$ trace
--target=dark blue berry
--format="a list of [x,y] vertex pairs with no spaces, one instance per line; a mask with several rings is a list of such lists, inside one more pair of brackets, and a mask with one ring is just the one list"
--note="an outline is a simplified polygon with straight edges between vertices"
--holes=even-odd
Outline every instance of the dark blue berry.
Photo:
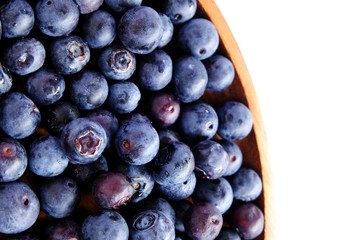
[[151,52],[157,48],[163,34],[162,20],[159,15],[155,10],[150,7],[146,6],[137,6],[126,11],[121,18],[118,25],[118,34],[121,41],[124,46],[129,50],[134,53],[139,54],[147,54]]
[[190,56],[185,56],[176,60],[174,64],[174,68],[172,81],[173,87],[173,92],[176,98],[182,102],[187,103],[193,102],[199,99],[204,94],[208,80],[207,73],[205,67],[202,62],[194,57]]
[[180,101],[176,100],[172,93],[168,92],[163,92],[161,93],[155,93],[152,97],[150,101],[150,115],[155,125],[160,126],[158,127],[164,128],[168,127],[174,124],[178,118],[180,113]]
[[93,12],[99,9],[103,3],[105,1],[103,0],[74,0],[78,6],[81,14],[88,14]]
[[45,61],[46,54],[44,46],[41,42],[34,38],[22,38],[18,39],[8,47],[4,49],[4,53],[3,57],[4,61],[4,65],[6,65],[9,70],[19,75],[26,75],[36,71],[42,67]]
[[109,13],[103,10],[98,10],[84,17],[84,19],[81,24],[82,35],[84,39],[88,44],[90,48],[102,48],[107,46],[112,43],[116,36],[116,23],[114,17]]
[[169,143],[173,141],[181,141],[181,139],[178,133],[175,131],[171,129],[168,128],[158,129],[158,133],[160,140],[160,147],[164,147]]
[[162,1],[162,9],[166,15],[168,15],[173,23],[176,24],[180,24],[185,22],[191,19],[195,15],[197,8],[197,1],[195,0],[169,0],[165,1]]
[[26,151],[24,147],[21,143],[16,140],[9,138],[0,139],[0,182],[9,182],[14,181],[20,178],[24,173],[27,167],[28,163],[28,159]]
[[0,184],[0,210],[1,214],[0,223],[0,233],[9,234],[14,234],[22,232],[30,228],[34,224],[38,217],[40,212],[40,205],[38,197],[36,195],[28,185],[22,182],[12,182],[10,183],[6,183]]
[[34,173],[39,176],[48,177],[52,177],[57,176],[64,172],[67,166],[68,166],[69,160],[63,148],[59,139],[53,136],[49,135],[38,138],[30,144],[28,153],[29,155],[29,169]]
[[202,60],[208,58],[214,54],[218,48],[219,44],[219,36],[216,28],[211,21],[203,18],[195,18],[186,23],[180,28],[177,36],[177,40],[180,47],[188,54]]
[[140,165],[145,164],[151,161],[156,155],[159,149],[159,143],[160,145],[159,137],[155,129],[152,125],[150,121],[146,116],[139,114],[134,114],[122,122],[115,137],[115,141],[114,143],[121,161],[124,161],[130,164],[136,165]]
[[216,54],[215,54],[210,57],[209,58],[204,60],[203,62],[206,68],[208,75],[208,80],[207,89],[212,91],[219,92],[224,90],[228,87],[230,86],[233,81],[235,76],[235,72],[234,67],[232,63],[229,59],[224,56]]
[[216,110],[219,120],[218,134],[225,139],[232,141],[237,140],[241,140],[248,136],[251,131],[253,126],[253,122],[252,115],[249,108],[242,103],[235,101],[226,102],[218,108]]
[[0,96],[3,94],[7,93],[12,87],[13,85],[13,81],[12,76],[7,68],[0,63]]
[[166,14],[160,12],[158,13],[161,19],[162,23],[163,32],[162,36],[158,45],[158,48],[161,48],[167,45],[171,40],[173,36],[174,32],[174,26],[171,20]]
[[62,75],[58,74],[54,71],[47,68],[42,68],[28,77],[26,84],[26,88],[28,95],[32,98],[34,102],[40,106],[50,105],[58,101],[62,97],[65,90],[65,81]]
[[153,198],[148,198],[145,200],[141,202],[141,205],[139,211],[140,212],[147,210],[152,210],[159,211],[166,215],[168,219],[169,219],[174,223],[175,223],[176,217],[175,209],[173,207],[170,203],[170,202],[165,199],[161,197],[151,197]]
[[40,30],[43,33],[49,36],[57,37],[69,35],[76,27],[79,21],[80,13],[78,5],[72,0],[60,0],[62,1],[54,0],[39,0],[35,7],[35,11],[36,25]]
[[109,89],[107,81],[103,75],[96,71],[92,70],[85,70],[79,75],[74,78],[71,82],[69,88],[69,96],[73,103],[81,110],[92,110],[98,108],[106,101],[108,94]]
[[79,202],[80,196],[80,191],[77,185],[76,181],[68,177],[59,177],[50,179],[41,186],[39,196],[41,204],[41,209],[48,215],[54,218],[62,218],[70,216],[75,210]]
[[174,203],[174,207],[176,215],[175,226],[176,231],[181,233],[185,233],[185,221],[184,217],[186,213],[187,210],[193,205],[190,201],[186,200],[182,200]]
[[134,7],[139,6],[142,4],[142,0],[104,0],[105,4],[113,11],[115,12],[122,13],[129,9]]
[[260,195],[262,191],[262,182],[260,177],[257,173],[257,172],[252,169],[248,168],[242,168],[238,171],[231,177],[230,182],[234,194],[234,198],[239,200],[246,201],[252,201],[258,198]]
[[37,128],[40,123],[41,118],[39,110],[32,100],[22,93],[18,92],[12,92],[2,98],[0,102],[0,126],[4,132],[13,138],[18,139],[22,139],[27,137],[31,135]]
[[106,48],[102,51],[99,56],[98,61],[98,65],[102,73],[108,78],[114,80],[127,80],[132,76],[135,71],[136,67],[136,59],[135,55],[131,52],[122,47],[117,45]]
[[110,86],[109,91],[109,95],[107,99],[109,105],[112,110],[117,114],[122,114],[129,113],[135,110],[138,105],[141,98],[141,93],[138,87],[133,82],[127,81],[123,81],[125,82],[119,82],[114,84]]
[[197,180],[195,175],[192,171],[189,178],[183,182],[171,185],[162,185],[158,184],[157,186],[160,193],[168,199],[174,201],[181,201],[179,200],[185,199],[189,197],[193,194],[196,184]]
[[216,239],[214,240],[241,240],[240,236],[239,235],[234,229],[227,227],[223,227],[220,232]]
[[89,48],[87,44],[83,39],[79,37],[74,35],[70,35],[65,37],[57,38],[53,41],[50,47],[50,57],[53,65],[56,71],[57,71],[61,74],[68,75],[76,73],[82,70],[89,61],[90,59],[90,52]]
[[102,211],[92,214],[86,217],[82,224],[81,228],[82,236],[84,240],[97,240],[101,239],[122,240],[128,240],[129,234],[129,229],[127,224],[124,218],[117,212],[113,210],[102,210]]
[[23,0],[10,0],[5,4],[0,7],[0,18],[2,25],[2,38],[9,38],[24,37],[28,35],[31,31],[34,25],[34,13],[32,8],[27,1]]
[[237,172],[240,168],[243,162],[243,155],[241,150],[239,146],[234,142],[223,139],[216,141],[221,145],[222,145],[226,152],[228,153],[230,160],[229,164],[223,176],[230,176]]

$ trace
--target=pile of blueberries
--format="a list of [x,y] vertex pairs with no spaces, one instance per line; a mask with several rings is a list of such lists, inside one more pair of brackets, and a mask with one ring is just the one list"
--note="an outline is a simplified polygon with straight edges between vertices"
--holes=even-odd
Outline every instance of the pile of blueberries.
[[0,239],[76,239],[93,240],[110,239],[193,239],[200,240],[223,239],[255,239],[263,233],[264,215],[254,202],[262,192],[262,179],[253,169],[242,166],[243,155],[235,141],[243,140],[251,132],[253,124],[251,112],[242,102],[227,101],[216,107],[205,102],[202,97],[206,91],[219,92],[229,87],[233,81],[235,74],[232,62],[218,51],[220,41],[215,25],[201,14],[196,0],[9,0],[0,2],[0,227]]

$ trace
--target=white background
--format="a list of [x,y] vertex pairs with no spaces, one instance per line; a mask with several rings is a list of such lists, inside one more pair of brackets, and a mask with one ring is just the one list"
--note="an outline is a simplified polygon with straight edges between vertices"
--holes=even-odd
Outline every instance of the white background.
[[274,184],[276,220],[276,239],[281,240],[326,239],[360,239],[360,171],[359,167],[360,157],[360,7],[360,1],[304,0],[300,1],[288,0],[259,1],[231,0],[215,0],[229,24],[241,50],[253,81],[259,100],[267,135],[272,168],[274,175]]

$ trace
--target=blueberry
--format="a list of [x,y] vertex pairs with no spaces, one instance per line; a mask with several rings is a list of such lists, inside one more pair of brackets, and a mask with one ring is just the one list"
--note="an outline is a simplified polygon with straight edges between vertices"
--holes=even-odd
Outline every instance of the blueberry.
[[225,150],[228,153],[230,160],[229,164],[223,176],[230,176],[237,172],[240,168],[243,162],[243,155],[241,150],[239,146],[234,142],[223,139],[217,141]]
[[163,34],[162,21],[159,15],[155,10],[150,7],[146,6],[137,6],[126,11],[120,19],[118,26],[118,34],[121,41],[124,46],[129,50],[134,53],[139,54],[147,54],[151,52],[157,48]]
[[237,203],[233,205],[231,209],[230,224],[235,226],[241,238],[245,240],[255,239],[263,232],[264,226],[264,215],[262,211],[253,203],[241,203],[237,202]]
[[158,133],[160,140],[160,146],[161,148],[165,146],[170,142],[175,141],[181,141],[181,139],[178,133],[175,131],[171,129],[168,128],[158,129]]
[[240,236],[239,235],[234,229],[227,227],[223,227],[220,232],[216,239],[214,240],[241,240]]
[[135,190],[135,192],[133,196],[132,197],[131,201],[136,203],[148,197],[152,191],[154,187],[155,183],[153,177],[151,173],[146,165],[132,165],[122,162],[118,161],[115,163],[115,171],[121,173],[131,179],[131,182]]
[[151,197],[153,198],[148,198],[142,202],[141,201],[141,206],[139,206],[139,212],[141,212],[147,210],[152,210],[159,211],[166,215],[168,219],[175,223],[176,217],[175,209],[173,207],[167,200],[161,197]]
[[103,10],[98,10],[90,14],[85,16],[81,24],[82,35],[84,39],[88,44],[90,48],[102,48],[107,46],[112,43],[116,36],[116,23],[114,17],[109,13]]
[[138,214],[132,218],[129,225],[130,235],[130,239],[152,239],[171,240],[175,238],[175,231],[174,224],[165,214],[158,210],[147,210]]
[[41,116],[39,110],[32,100],[22,93],[18,92],[12,92],[2,98],[0,102],[0,126],[4,132],[13,138],[17,139],[21,139],[25,138],[29,136],[36,130],[40,123]]
[[50,69],[46,68],[41,68],[41,69],[29,76],[26,82],[26,90],[28,94],[33,100],[37,104],[40,106],[50,105],[58,101],[62,97],[65,90],[65,81],[62,75],[58,74],[54,71]]
[[230,86],[233,81],[235,76],[235,72],[234,67],[232,63],[229,59],[224,56],[217,54],[215,54],[210,57],[204,60],[203,62],[206,68],[208,75],[208,80],[207,89],[212,91],[219,92],[224,90],[228,87]]
[[197,1],[195,0],[169,0],[165,1],[162,1],[162,8],[165,14],[169,16],[171,20],[174,24],[180,24],[185,22],[191,19],[195,15],[197,8]]
[[180,101],[176,100],[172,93],[168,92],[163,92],[161,93],[155,93],[152,97],[150,101],[150,115],[155,125],[160,126],[158,127],[164,128],[168,127],[174,124],[178,118],[180,113]]
[[5,4],[0,7],[0,18],[2,25],[2,37],[7,38],[26,37],[31,31],[34,25],[34,13],[32,7],[24,0],[10,0]]
[[241,140],[248,136],[251,131],[253,126],[253,122],[252,115],[248,107],[242,103],[235,101],[226,102],[218,108],[216,110],[219,120],[218,134],[225,139],[232,141],[237,140]]
[[93,12],[99,9],[103,3],[105,1],[103,0],[74,0],[78,6],[81,14],[88,14]]
[[40,188],[39,196],[41,204],[41,209],[49,216],[56,218],[62,218],[70,216],[75,210],[79,202],[80,196],[80,191],[76,182],[76,181],[71,178],[67,177],[58,177],[47,180]]
[[7,68],[0,63],[0,96],[6,93],[11,89],[13,85],[13,81],[12,76]]
[[72,0],[64,0],[60,1],[54,0],[39,0],[35,7],[35,12],[36,24],[40,31],[46,35],[56,37],[69,35],[76,27],[79,21],[80,13],[78,5]]
[[164,51],[159,49],[157,49],[152,52],[146,55],[140,57],[138,63],[137,74],[140,84],[143,88],[147,90],[154,91],[160,90],[166,87],[170,82],[172,77],[173,65],[171,57]]
[[125,82],[119,82],[114,84],[110,86],[109,91],[109,95],[107,100],[110,107],[116,114],[121,114],[130,113],[136,109],[139,104],[139,102],[141,98],[141,93],[138,87],[133,82],[127,81],[123,81]]
[[171,185],[164,185],[158,184],[157,186],[158,191],[164,196],[168,199],[172,201],[179,201],[183,199],[185,199],[189,197],[193,194],[196,184],[197,180],[195,175],[192,171],[189,178],[183,182]]
[[136,59],[135,55],[131,52],[117,45],[106,48],[102,51],[99,56],[98,61],[98,65],[102,73],[108,78],[114,80],[127,80],[132,76],[135,71],[136,67]]
[[117,212],[113,210],[102,210],[102,211],[92,214],[86,217],[82,224],[81,230],[83,239],[86,240],[111,239],[112,240],[127,240],[129,236],[129,229],[127,224],[124,218]]
[[71,163],[78,164],[84,164],[88,163],[93,162],[100,157],[104,150],[107,144],[108,140],[104,128],[99,124],[86,118],[78,118],[68,123],[64,128],[61,134],[61,141],[64,148],[68,156]]
[[69,88],[69,96],[73,103],[81,110],[91,110],[99,108],[106,100],[108,93],[109,89],[107,81],[103,75],[96,71],[92,70],[84,70],[77,76],[71,81]]
[[239,200],[246,201],[252,201],[258,198],[260,195],[262,191],[262,182],[260,177],[257,173],[257,172],[252,169],[248,168],[242,168],[234,174],[231,178],[230,183],[232,187],[234,194],[234,198]]
[[187,180],[193,172],[195,167],[195,162],[193,153],[187,145],[181,142],[174,141],[169,143],[164,147],[159,150],[157,155],[152,162],[153,176],[155,181],[160,184],[168,186],[171,185],[181,183]]
[[9,70],[19,75],[26,75],[30,73],[34,72],[41,68],[44,64],[46,55],[44,46],[41,42],[34,38],[22,38],[16,40],[8,47],[4,49],[4,53],[3,57],[4,61],[4,65],[6,65]]
[[216,28],[211,21],[203,18],[195,18],[192,19],[181,27],[178,32],[177,39],[179,47],[183,49],[185,53],[195,57],[202,60],[208,58],[214,54],[218,48],[219,44],[219,36]]
[[204,202],[200,202],[195,204],[189,208],[186,214],[185,219],[185,227],[186,233],[190,238],[200,240],[205,240],[214,239],[218,236],[223,224],[223,218],[219,210],[213,205],[209,203]]
[[38,217],[40,212],[40,205],[39,200],[36,195],[31,189],[28,185],[22,182],[13,182],[7,183],[0,184],[0,211],[2,216],[0,220],[0,233],[9,234],[14,234],[22,232],[30,228],[34,224]]
[[142,4],[142,0],[104,0],[106,5],[113,11],[115,12],[122,13],[131,8],[136,7],[134,6],[139,6]]
[[89,48],[87,44],[83,39],[78,36],[74,35],[70,35],[65,37],[57,38],[53,41],[50,47],[50,57],[53,65],[55,69],[61,74],[68,75],[76,73],[82,70],[89,61],[90,59],[90,52]]
[[34,173],[39,176],[48,177],[52,177],[57,176],[64,172],[67,166],[68,166],[69,160],[65,152],[62,147],[60,140],[53,136],[49,135],[38,138],[30,144],[28,154],[29,152],[29,169]]
[[78,222],[75,222],[74,220],[67,218],[63,219],[57,219],[49,222],[43,229],[44,229],[43,233],[44,239],[53,240],[61,240],[82,239],[81,232],[81,227]]
[[27,167],[28,163],[28,159],[26,151],[24,147],[21,143],[14,139],[8,138],[0,139],[0,182],[9,182],[14,181],[20,178],[24,173]]
[[77,107],[71,103],[67,101],[61,101],[52,106],[44,111],[45,119],[45,123],[49,131],[54,134],[59,135],[62,131],[66,124],[75,119],[80,117],[80,115],[79,111]]
[[206,103],[201,102],[195,103],[183,106],[178,121],[179,132],[181,133],[183,138],[192,143],[204,140],[210,139],[216,134],[218,127],[218,118],[216,113],[212,106]]
[[96,177],[93,184],[92,189],[92,194],[94,198],[96,203],[100,206],[105,209],[118,209],[126,205],[131,199],[134,194],[135,190],[132,184],[130,179],[121,173],[115,172],[109,172],[107,173],[103,173]]
[[185,233],[185,221],[184,217],[186,213],[187,210],[193,205],[190,201],[186,200],[182,200],[174,203],[174,207],[176,215],[175,226],[176,231],[181,233]]
[[190,56],[185,56],[176,60],[174,64],[173,76],[172,80],[173,88],[173,92],[176,98],[182,102],[187,103],[193,102],[199,99],[205,92],[208,79],[207,73],[205,67],[202,62],[194,57]]
[[212,204],[219,209],[220,213],[223,214],[229,209],[233,201],[234,196],[233,193],[232,188],[230,184],[226,179],[222,177],[214,180],[202,180],[198,181],[197,185],[194,192],[194,198],[199,202],[207,202]]
[[121,161],[124,161],[130,164],[136,165],[140,165],[145,164],[151,161],[156,155],[159,149],[159,143],[160,145],[159,137],[155,129],[152,125],[150,121],[146,116],[139,114],[133,114],[128,118],[123,121],[118,130],[116,135],[114,144]]
[[195,168],[198,175],[203,178],[208,179],[215,179],[219,178],[223,176],[229,163],[229,155],[220,144],[212,140],[205,140],[198,143],[194,146],[192,150],[195,158]]
[[161,19],[162,23],[163,32],[162,36],[158,45],[158,48],[161,48],[167,45],[171,40],[173,36],[174,32],[174,26],[171,20],[166,14],[160,12],[158,13]]

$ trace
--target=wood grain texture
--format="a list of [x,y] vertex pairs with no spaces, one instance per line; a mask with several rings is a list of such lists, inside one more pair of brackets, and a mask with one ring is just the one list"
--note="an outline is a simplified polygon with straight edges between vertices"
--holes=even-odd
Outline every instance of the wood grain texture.
[[200,11],[213,22],[217,29],[221,40],[219,52],[225,55],[231,59],[234,65],[236,72],[234,83],[224,92],[218,93],[206,93],[205,100],[215,105],[226,100],[235,100],[240,101],[247,105],[252,112],[254,123],[253,129],[250,135],[245,139],[238,142],[244,154],[244,164],[257,170],[261,175],[263,182],[264,188],[262,196],[258,200],[257,204],[262,207],[265,215],[265,230],[263,235],[257,239],[275,240],[275,223],[273,206],[274,202],[272,194],[272,173],[268,154],[266,133],[262,119],[260,107],[253,83],[240,50],[232,33],[218,7],[213,0],[198,0]]

